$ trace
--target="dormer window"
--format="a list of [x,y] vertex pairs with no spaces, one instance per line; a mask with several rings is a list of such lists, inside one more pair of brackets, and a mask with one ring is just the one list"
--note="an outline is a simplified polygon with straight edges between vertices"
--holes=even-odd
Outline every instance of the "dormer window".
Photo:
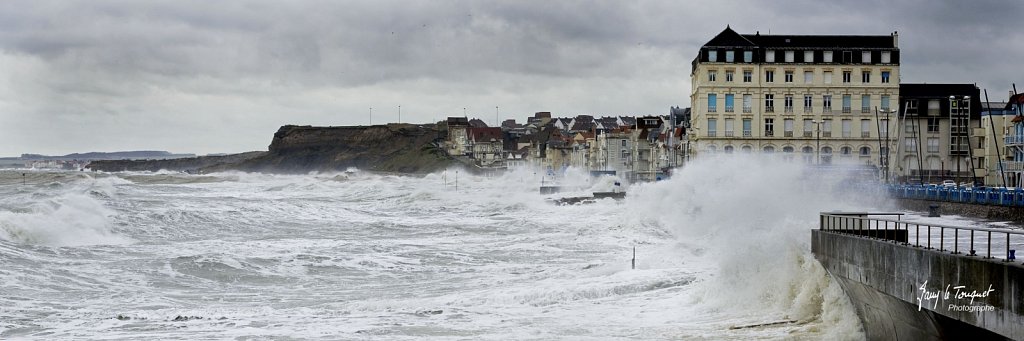
[[807,63],[813,63],[814,61],[814,52],[812,51],[805,51],[804,54],[804,62]]
[[718,51],[713,50],[709,50],[708,53],[708,61],[711,62],[717,62],[717,53]]
[[765,62],[770,63],[774,63],[775,61],[775,51],[773,50],[766,50],[765,55]]
[[794,51],[785,51],[785,62],[788,63],[793,63],[794,61]]
[[725,62],[729,63],[734,62],[734,51],[726,51],[725,54]]
[[752,51],[744,51],[743,54],[743,60],[745,63],[749,63],[752,62]]

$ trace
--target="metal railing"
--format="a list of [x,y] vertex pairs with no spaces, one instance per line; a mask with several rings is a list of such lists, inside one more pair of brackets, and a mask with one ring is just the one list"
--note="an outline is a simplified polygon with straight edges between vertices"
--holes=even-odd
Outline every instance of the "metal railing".
[[1011,136],[1006,136],[1004,139],[1004,144],[1007,145],[1019,145],[1024,144],[1024,135],[1015,135]]
[[[1008,262],[1015,260],[1016,247],[1024,246],[1024,231],[999,228],[956,226],[916,221],[904,221],[899,219],[900,213],[832,212],[821,212],[819,230],[837,233],[855,235],[866,238],[876,239],[899,244],[954,254],[963,254],[968,257],[981,256],[985,259],[995,259],[994,254],[1003,253],[1001,260]],[[896,219],[869,216],[897,216]]]
[[887,185],[886,187],[892,197],[898,198],[927,200],[1000,206],[1024,207],[1024,189],[1018,188],[983,187],[948,187],[932,185]]

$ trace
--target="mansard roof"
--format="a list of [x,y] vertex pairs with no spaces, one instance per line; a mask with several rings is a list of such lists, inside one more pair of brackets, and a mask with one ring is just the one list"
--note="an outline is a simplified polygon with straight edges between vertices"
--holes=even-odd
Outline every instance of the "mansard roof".
[[733,30],[728,25],[725,29],[705,44],[704,46],[724,47],[749,46],[756,46],[753,42]]
[[867,36],[863,35],[762,35],[758,34],[750,35],[742,35],[753,42],[758,46],[765,48],[872,48],[891,49],[897,47],[892,35]]
[[739,34],[727,26],[725,29],[705,44],[704,47],[750,47],[804,49],[825,48],[875,48],[890,49],[898,47],[893,35],[762,35],[758,32],[754,34]]

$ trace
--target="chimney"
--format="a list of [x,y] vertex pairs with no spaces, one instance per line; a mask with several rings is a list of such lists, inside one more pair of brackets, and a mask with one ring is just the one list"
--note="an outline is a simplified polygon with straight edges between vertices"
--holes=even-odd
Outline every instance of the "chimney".
[[892,34],[894,47],[897,47],[898,49],[898,40],[899,36],[898,35],[898,31],[894,31],[893,34]]

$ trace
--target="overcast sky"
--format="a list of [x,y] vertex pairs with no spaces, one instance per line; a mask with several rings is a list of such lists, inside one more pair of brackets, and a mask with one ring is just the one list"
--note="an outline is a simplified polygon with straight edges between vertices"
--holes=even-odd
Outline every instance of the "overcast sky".
[[1023,82],[1024,32],[1019,16],[1024,10],[1023,1],[879,1],[638,1],[357,1],[82,1],[0,0],[0,156],[153,149],[197,154],[265,150],[279,125],[358,125],[372,123],[396,122],[400,105],[402,122],[422,123],[464,113],[492,123],[496,117],[523,119],[537,111],[551,111],[556,116],[666,114],[670,106],[689,106],[690,63],[700,46],[730,24],[739,33],[887,35],[898,30],[903,83],[977,83],[995,101],[1005,101],[1012,82]]

